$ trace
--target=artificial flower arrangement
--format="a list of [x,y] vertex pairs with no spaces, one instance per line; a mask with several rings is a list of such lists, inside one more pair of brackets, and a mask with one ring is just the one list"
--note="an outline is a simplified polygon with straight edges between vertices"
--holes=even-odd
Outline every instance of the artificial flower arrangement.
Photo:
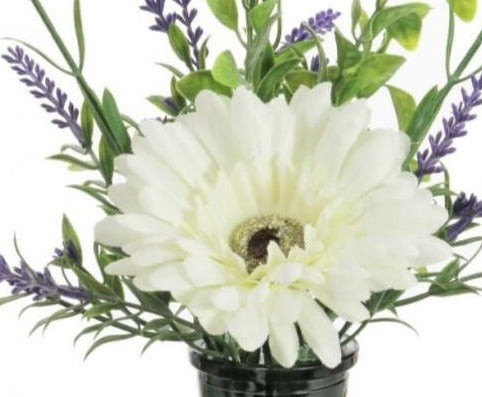
[[[347,34],[335,27],[340,14],[331,10],[321,12],[284,36],[281,0],[205,0],[213,14],[245,48],[245,59],[238,61],[230,50],[211,55],[208,38],[196,23],[197,10],[191,0],[146,0],[142,8],[156,19],[152,29],[164,35],[183,69],[168,62],[162,65],[172,77],[168,95],[147,98],[160,110],[159,118],[138,123],[119,111],[114,96],[106,89],[100,99],[83,74],[86,51],[79,0],[73,2],[78,55],[66,46],[39,0],[30,0],[65,60],[65,67],[28,43],[9,48],[3,57],[48,112],[55,115],[54,124],[72,132],[72,141],[53,157],[78,170],[98,172],[98,178],[73,187],[88,195],[104,209],[106,218],[95,226],[96,266],[83,260],[81,243],[67,216],[62,220],[63,246],[43,271],[34,270],[20,254],[21,265],[13,269],[0,257],[0,279],[14,288],[0,303],[33,297],[30,308],[51,306],[54,312],[37,323],[34,330],[77,315],[92,321],[77,336],[95,335],[95,341],[86,356],[102,345],[135,337],[146,338],[145,350],[158,341],[180,341],[190,346],[192,363],[200,370],[203,396],[266,395],[345,397],[347,372],[357,359],[356,337],[372,322],[405,322],[397,316],[397,308],[429,298],[478,292],[474,283],[482,274],[468,271],[480,248],[470,259],[458,254],[459,247],[480,245],[482,238],[465,234],[482,214],[482,204],[476,197],[453,191],[443,158],[454,151],[454,140],[467,134],[466,123],[474,118],[473,109],[482,104],[482,79],[467,67],[482,44],[482,30],[454,69],[452,57],[456,20],[471,21],[476,16],[477,0],[448,0],[447,79],[443,86],[435,86],[417,103],[407,90],[388,83],[404,62],[394,42],[411,52],[417,47],[429,6],[419,1],[394,5],[385,0],[352,3],[352,31]],[[399,125],[374,129],[366,99],[388,89]],[[85,100],[80,111],[27,51],[76,80]],[[441,130],[427,140],[449,91],[471,79],[472,87],[463,89],[461,103],[453,105],[452,114],[441,123]],[[336,54],[325,54],[327,40],[336,42]],[[415,285],[426,286],[423,294],[410,293]]]

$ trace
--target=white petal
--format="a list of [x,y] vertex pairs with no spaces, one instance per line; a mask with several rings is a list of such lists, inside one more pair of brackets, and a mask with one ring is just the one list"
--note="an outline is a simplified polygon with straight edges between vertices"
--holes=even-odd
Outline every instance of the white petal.
[[269,344],[272,355],[280,365],[286,368],[292,368],[297,361],[299,349],[299,341],[297,332],[295,327],[293,324],[283,325],[278,324],[270,326],[269,340]]
[[406,157],[410,144],[409,138],[404,134],[399,132],[387,130],[371,130],[362,134],[352,148],[351,152],[346,159],[341,171],[340,180],[342,186],[346,186],[346,189],[353,194],[359,194],[378,186],[383,183],[388,179],[394,177],[395,173],[400,172],[401,166]]
[[130,258],[123,258],[123,259],[110,263],[105,269],[105,273],[113,275],[120,275],[133,276],[137,274],[140,270],[139,266],[135,265]]
[[201,257],[191,256],[184,261],[184,267],[187,275],[193,284],[197,286],[214,286],[224,284],[227,280],[227,275],[225,270],[221,264],[208,257]]
[[108,217],[98,223],[95,228],[95,240],[106,245],[120,247],[128,243],[144,237],[154,235],[168,239],[173,236],[173,231],[169,226],[150,216],[139,214],[127,214],[125,215],[116,215]]
[[221,313],[217,311],[213,310],[214,311],[204,313],[199,317],[199,321],[204,329],[211,335],[221,335],[227,332],[227,326],[225,317],[224,313]]
[[187,290],[193,287],[183,272],[183,267],[181,263],[175,264],[167,264],[154,267],[148,274],[149,283],[158,290],[163,291],[170,291],[174,293]]
[[224,287],[220,288],[213,293],[211,297],[211,300],[214,306],[220,310],[225,311],[231,312],[237,310],[241,302],[241,295],[239,289],[236,287]]
[[334,368],[341,363],[341,349],[338,334],[333,324],[320,306],[308,296],[298,323],[302,332],[303,336],[305,340],[323,364],[330,368]]
[[273,273],[270,278],[272,282],[277,283],[281,285],[289,285],[293,283],[299,279],[303,275],[303,271],[304,265],[300,263],[292,262],[285,262],[277,267]]
[[269,328],[266,320],[256,308],[250,305],[239,310],[232,314],[228,321],[228,329],[230,333],[236,340],[243,350],[250,352],[254,351],[261,347],[266,341],[268,337]]
[[452,257],[453,251],[451,246],[445,242],[437,238],[431,236],[426,238],[417,240],[417,245],[419,249],[419,254],[414,260],[416,267],[431,265]]

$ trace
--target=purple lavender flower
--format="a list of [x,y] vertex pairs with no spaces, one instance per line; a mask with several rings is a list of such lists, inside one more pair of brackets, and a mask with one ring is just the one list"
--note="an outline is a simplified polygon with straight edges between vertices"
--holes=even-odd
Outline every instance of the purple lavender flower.
[[141,6],[140,9],[149,12],[156,16],[155,20],[155,24],[150,27],[151,30],[158,31],[163,33],[167,33],[171,24],[175,22],[176,18],[176,14],[172,13],[164,14],[165,0],[145,0],[145,5]]
[[452,217],[458,220],[456,222],[449,226],[447,234],[450,241],[456,240],[460,234],[466,230],[473,222],[477,218],[482,217],[482,201],[479,201],[477,197],[473,194],[468,198],[464,192],[462,192],[455,201],[453,206]]
[[191,63],[198,69],[201,67],[201,57],[199,44],[204,33],[202,27],[197,27],[193,26],[199,11],[195,8],[190,8],[191,0],[171,0],[181,8],[180,12],[166,13],[165,10],[165,0],[145,0],[145,5],[141,6],[141,9],[155,15],[155,24],[150,27],[153,30],[165,33],[169,31],[170,25],[178,21],[185,27],[187,36],[192,53]]
[[417,154],[418,168],[416,174],[419,178],[444,171],[444,166],[439,162],[442,158],[456,151],[453,145],[454,139],[467,135],[466,123],[478,117],[472,113],[473,109],[482,104],[482,76],[478,79],[474,75],[472,78],[472,91],[469,95],[466,90],[462,88],[462,101],[457,105],[452,103],[452,116],[448,119],[443,118],[443,131],[439,131],[435,136],[429,136],[430,147]]
[[78,122],[79,110],[74,106],[72,102],[67,103],[68,97],[63,91],[56,87],[55,82],[47,77],[45,72],[20,46],[13,48],[9,47],[7,54],[2,55],[2,58],[6,60],[17,74],[21,76],[20,81],[31,88],[30,93],[38,99],[43,99],[44,101],[41,106],[49,113],[55,113],[61,118],[55,118],[52,122],[61,129],[68,128],[70,129],[81,146],[84,146],[85,142],[82,132],[82,129]]
[[0,282],[6,282],[13,287],[12,294],[15,295],[22,294],[33,295],[33,299],[37,301],[58,296],[82,301],[89,299],[89,293],[85,289],[78,287],[66,286],[58,285],[53,278],[48,268],[44,269],[43,273],[33,271],[23,260],[19,266],[11,270],[3,256],[0,256]]
[[[323,35],[331,31],[335,28],[335,20],[342,14],[339,12],[334,12],[331,8],[326,11],[322,11],[317,14],[313,17],[308,20],[308,25],[316,32]],[[286,35],[285,40],[287,45],[307,40],[311,37],[310,33],[303,25],[299,25],[301,26],[293,29],[289,35]]]
[[77,251],[73,242],[69,240],[63,243],[63,249],[57,248],[54,250],[54,254],[53,258],[56,259],[60,259],[65,257],[71,260],[75,263],[78,261],[79,257]]

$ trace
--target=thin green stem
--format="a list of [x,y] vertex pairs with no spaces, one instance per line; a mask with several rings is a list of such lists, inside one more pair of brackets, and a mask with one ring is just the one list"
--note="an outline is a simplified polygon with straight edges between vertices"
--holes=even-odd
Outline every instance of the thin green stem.
[[450,80],[451,78],[451,62],[455,31],[455,19],[454,12],[451,5],[449,5],[449,25],[448,29],[447,42],[445,58],[445,63],[447,79]]
[[276,50],[280,44],[281,42],[283,26],[282,7],[282,0],[278,0],[277,9],[278,7],[278,13],[277,32],[276,37],[273,46],[274,50]]
[[341,345],[343,346],[347,344],[353,340],[368,326],[369,322],[370,321],[366,321],[362,323],[357,330],[342,342]]
[[77,82],[84,97],[90,104],[99,127],[109,143],[115,155],[121,154],[122,150],[118,144],[104,116],[101,103],[94,92],[89,86],[85,80],[80,70],[73,57],[67,48],[48,15],[40,0],[30,0],[44,24],[72,72]]
[[404,306],[415,303],[430,297],[432,296],[432,294],[428,292],[426,292],[412,297],[397,301],[394,305],[395,307],[399,307]]

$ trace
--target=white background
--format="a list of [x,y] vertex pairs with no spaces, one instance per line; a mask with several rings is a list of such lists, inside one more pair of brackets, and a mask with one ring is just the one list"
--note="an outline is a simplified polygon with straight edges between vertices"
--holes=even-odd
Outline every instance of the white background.
[[[21,303],[0,308],[0,394],[5,397],[110,395],[197,396],[195,372],[188,363],[185,346],[160,343],[140,358],[141,341],[131,341],[105,347],[83,363],[82,356],[88,345],[85,341],[73,349],[71,340],[82,324],[76,318],[53,327],[44,335],[27,336],[29,330],[42,313],[31,311],[19,321],[17,316]],[[43,160],[72,139],[68,133],[56,129],[3,61],[0,65],[0,179],[1,183],[0,228],[0,250],[12,264],[16,261],[11,239],[15,230],[25,255],[33,266],[39,269],[49,260],[54,247],[60,244],[60,220],[63,212],[68,213],[82,237],[85,251],[90,251],[93,224],[102,216],[91,200],[63,186],[82,180],[81,176],[68,172],[63,165]],[[400,312],[403,317],[417,327],[420,337],[397,325],[373,325],[360,337],[361,349],[360,362],[352,372],[350,397],[462,396],[479,397],[482,389],[479,358],[482,354],[482,300],[474,296],[444,300],[432,300]],[[147,29],[153,18],[137,9],[142,0],[83,0],[88,54],[86,76],[99,93],[106,85],[114,92],[123,111],[136,119],[157,116],[155,109],[144,100],[145,96],[167,92],[167,75],[155,63],[173,58],[164,37]],[[430,0],[434,9],[426,21],[423,38],[419,50],[409,55],[410,59],[396,79],[396,83],[413,92],[418,99],[432,85],[443,82],[443,54],[446,20],[445,1]],[[1,0],[0,5],[0,37],[11,36],[28,40],[59,59],[58,55],[29,1]],[[455,187],[482,195],[482,118],[470,124],[470,135],[457,143],[458,151],[448,162],[452,170]],[[285,27],[291,27],[321,9],[332,6],[344,12],[340,27],[348,28],[350,1],[285,0]],[[214,50],[235,48],[236,39],[212,20],[203,0],[192,0],[199,5],[201,22],[205,20]],[[73,49],[70,0],[44,0],[45,6]],[[394,126],[393,114],[387,96],[382,94],[373,100],[374,126]],[[482,14],[474,24],[459,26],[455,56],[459,58],[482,24]],[[48,69],[73,100],[80,104],[79,94],[70,79]],[[477,57],[473,67],[482,63],[482,54]],[[0,292],[4,296],[9,289],[2,285]],[[480,259],[474,266],[479,272],[482,264]],[[394,52],[405,52],[394,44]]]

